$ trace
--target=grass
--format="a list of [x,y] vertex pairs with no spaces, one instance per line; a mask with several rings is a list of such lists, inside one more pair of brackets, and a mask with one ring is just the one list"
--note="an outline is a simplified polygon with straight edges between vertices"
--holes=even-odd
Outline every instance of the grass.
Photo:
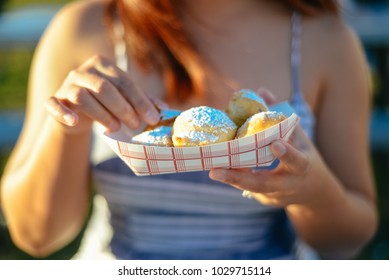
[[49,5],[58,4],[64,4],[72,1],[68,0],[33,0],[35,1],[27,0],[7,0],[5,4],[5,9],[10,9],[19,8],[25,6],[36,4],[51,4]]
[[[28,73],[33,53],[33,50],[29,49],[21,49],[16,48],[12,49],[0,49],[0,109],[19,109],[25,107],[25,97],[27,90]],[[12,0],[4,1],[0,0],[0,3],[3,3],[4,7],[3,9],[6,10],[14,9],[36,4],[47,4],[51,5],[58,4],[64,4],[72,1],[69,0]]]
[[19,109],[24,108],[25,104],[27,88],[28,74],[33,53],[33,50],[23,49],[13,49],[9,50],[0,50],[0,59],[1,63],[0,68],[0,109]]

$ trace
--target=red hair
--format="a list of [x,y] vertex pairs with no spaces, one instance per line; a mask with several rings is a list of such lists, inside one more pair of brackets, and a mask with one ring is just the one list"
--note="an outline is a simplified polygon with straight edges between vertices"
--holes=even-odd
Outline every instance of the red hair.
[[[201,98],[204,93],[204,76],[203,65],[200,54],[196,50],[194,46],[190,41],[186,34],[172,0],[111,0],[108,5],[107,14],[107,19],[112,29],[113,18],[116,14],[124,26],[125,34],[125,40],[129,56],[145,71],[152,70],[157,70],[162,74],[165,84],[167,100],[169,101],[174,100],[183,101],[192,94]],[[314,16],[321,13],[338,13],[338,6],[336,0],[278,0],[284,5],[305,15]]]

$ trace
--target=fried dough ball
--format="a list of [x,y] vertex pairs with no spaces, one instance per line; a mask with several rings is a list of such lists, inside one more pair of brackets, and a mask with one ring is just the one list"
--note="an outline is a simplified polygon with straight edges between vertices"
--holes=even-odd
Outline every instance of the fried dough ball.
[[152,130],[145,131],[133,137],[132,136],[131,142],[137,144],[145,145],[166,146],[168,147],[173,145],[171,137],[172,137],[172,127],[170,126],[159,126]]
[[202,146],[227,141],[234,139],[236,133],[237,127],[233,121],[222,111],[206,106],[199,106],[187,110],[181,113],[176,119],[173,126],[173,134],[172,138],[174,146],[180,147],[193,146]]
[[283,113],[272,111],[269,111],[265,112],[261,112],[254,115],[247,119],[245,123],[238,129],[237,133],[236,138],[242,138],[251,135],[255,134],[268,128],[281,122],[287,118]]
[[268,108],[265,101],[251,90],[243,89],[242,90],[235,92],[232,97],[230,101],[226,110],[227,115],[233,120],[238,127],[239,127],[251,116],[259,112],[268,111]]
[[152,130],[160,126],[172,126],[176,118],[181,112],[182,111],[171,109],[160,109],[160,119],[158,123],[154,125],[150,125],[146,126],[145,131],[150,130]]

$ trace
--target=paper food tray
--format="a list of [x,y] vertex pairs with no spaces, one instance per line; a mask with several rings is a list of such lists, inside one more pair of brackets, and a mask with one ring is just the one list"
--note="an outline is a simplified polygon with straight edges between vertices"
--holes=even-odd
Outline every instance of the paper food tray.
[[110,147],[131,169],[138,176],[209,170],[213,168],[236,168],[259,167],[269,166],[274,162],[275,158],[271,152],[269,146],[273,141],[280,139],[287,140],[300,120],[287,102],[270,106],[270,110],[282,112],[289,117],[280,123],[254,135],[225,142],[210,145],[194,147],[170,147],[148,146],[138,144],[134,144],[129,142],[134,133],[123,130],[113,133],[109,133],[104,132],[104,128],[100,126],[99,133],[104,139]]

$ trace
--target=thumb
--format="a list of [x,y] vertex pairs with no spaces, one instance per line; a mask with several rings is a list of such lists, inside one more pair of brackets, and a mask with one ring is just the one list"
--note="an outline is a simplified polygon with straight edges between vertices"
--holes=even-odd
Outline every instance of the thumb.
[[308,156],[304,153],[296,149],[296,148],[282,140],[278,140],[273,142],[270,146],[270,148],[274,156],[278,158],[283,165],[292,173],[298,175],[302,175],[306,174],[309,166],[309,161]]
[[257,90],[257,95],[264,99],[267,105],[272,105],[278,102],[276,98],[271,91],[266,88],[262,87]]

